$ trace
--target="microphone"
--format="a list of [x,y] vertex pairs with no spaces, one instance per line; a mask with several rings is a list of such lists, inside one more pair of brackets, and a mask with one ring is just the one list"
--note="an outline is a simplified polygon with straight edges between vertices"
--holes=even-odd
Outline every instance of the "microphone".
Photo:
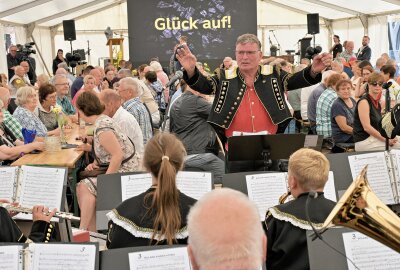
[[383,89],[387,89],[391,87],[392,86],[392,82],[389,81],[389,82],[384,83],[382,86]]
[[167,88],[174,84],[177,80],[179,80],[183,78],[183,72],[181,70],[177,70],[179,71],[176,71],[174,76],[172,77],[171,78],[167,84],[164,86]]
[[269,32],[273,32],[275,30],[272,29],[270,30],[269,31]]

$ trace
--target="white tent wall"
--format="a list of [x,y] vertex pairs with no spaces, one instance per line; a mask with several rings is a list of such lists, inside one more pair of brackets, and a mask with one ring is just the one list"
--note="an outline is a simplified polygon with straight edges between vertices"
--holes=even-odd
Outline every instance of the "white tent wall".
[[[33,37],[36,42],[36,54],[31,54],[31,56],[35,58],[36,62],[36,73],[37,75],[42,74],[47,74],[48,76],[48,72],[52,75],[51,66],[52,62],[51,47],[51,40],[50,29],[42,27],[36,27],[33,32]],[[43,58],[43,62],[39,55],[39,51],[41,52]],[[44,63],[47,65],[48,71],[45,69],[45,67]],[[30,42],[31,40],[32,39],[27,40]]]
[[[270,47],[269,38],[272,42],[272,44],[277,45],[277,39],[281,47],[281,56],[286,54],[285,50],[293,50],[298,51],[298,40],[306,36],[307,34],[307,18],[306,14],[293,11],[264,2],[258,2],[258,36],[263,45],[263,52],[265,56],[270,54]],[[324,51],[328,50],[329,33],[322,20],[320,20],[320,33],[315,36],[315,43],[323,48]],[[270,30],[274,30],[276,40],[271,31]],[[295,58],[296,62],[297,58]]]
[[[108,9],[89,16],[85,16],[75,20],[76,40],[72,42],[73,50],[80,49],[84,49],[87,53],[88,46],[87,41],[89,41],[91,51],[90,52],[90,60],[86,54],[86,62],[94,66],[100,65],[103,66],[103,61],[99,62],[99,58],[109,58],[109,50],[106,44],[107,40],[104,33],[105,30],[108,26],[115,32],[119,34],[113,36],[118,38],[121,33],[124,39],[124,59],[129,60],[129,41],[127,29],[127,15],[126,2]],[[63,30],[62,24],[58,27],[55,39],[55,50],[52,54],[55,56],[57,49],[64,49],[64,54],[70,51],[70,41],[64,41]]]

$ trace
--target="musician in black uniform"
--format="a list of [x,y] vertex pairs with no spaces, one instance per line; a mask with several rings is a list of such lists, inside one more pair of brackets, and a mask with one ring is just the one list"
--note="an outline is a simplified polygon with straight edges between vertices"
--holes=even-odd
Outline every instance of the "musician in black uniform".
[[[50,224],[50,220],[54,215],[56,211],[55,209],[47,215],[48,211],[48,208],[41,206],[34,206],[32,210],[33,219],[33,223],[32,228],[30,234],[28,238],[22,233],[18,226],[12,218],[10,213],[4,208],[0,206],[0,242],[17,242],[21,243],[28,242],[48,242],[53,240],[55,236],[55,230],[54,225]],[[9,203],[5,200],[0,200],[0,202]]]
[[214,102],[208,120],[216,129],[224,144],[228,137],[246,132],[267,134],[283,133],[292,116],[285,100],[284,92],[293,89],[297,89],[315,84],[321,81],[321,72],[332,63],[332,54],[325,53],[315,56],[312,65],[295,74],[289,74],[277,67],[259,65],[263,55],[261,51],[261,43],[254,34],[245,34],[237,38],[236,47],[236,59],[239,66],[232,70],[219,70],[219,73],[208,77],[203,76],[196,67],[196,58],[190,51],[187,45],[183,44],[177,51],[177,58],[185,69],[183,78],[192,89],[204,94],[215,94]]
[[272,270],[276,269],[309,270],[309,263],[306,234],[306,231],[312,229],[308,222],[305,210],[307,199],[311,193],[316,193],[317,198],[309,198],[309,217],[315,228],[321,229],[324,222],[334,207],[336,203],[325,198],[323,191],[325,184],[328,180],[329,168],[329,162],[323,154],[314,150],[303,148],[292,154],[289,160],[288,175],[288,183],[291,194],[295,199],[289,202],[270,208],[266,214],[265,225],[267,236],[267,269]]
[[187,244],[188,233],[186,223],[186,216],[188,215],[190,207],[195,204],[196,200],[182,193],[177,189],[176,182],[176,174],[182,169],[185,155],[185,149],[181,141],[174,135],[166,133],[160,133],[155,136],[147,143],[144,154],[143,164],[147,171],[150,172],[153,178],[153,185],[145,192],[122,202],[119,206],[107,214],[109,220],[107,245],[108,249],[136,246],[158,245]]

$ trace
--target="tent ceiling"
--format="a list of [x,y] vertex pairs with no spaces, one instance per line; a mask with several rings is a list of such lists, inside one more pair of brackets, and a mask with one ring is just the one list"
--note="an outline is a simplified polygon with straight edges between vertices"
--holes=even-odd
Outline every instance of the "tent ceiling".
[[[98,10],[113,6],[127,0],[72,0],[68,1],[62,0],[0,0],[0,20],[12,23],[23,24],[35,23],[38,25],[47,27],[56,25],[67,19],[73,19]],[[398,13],[400,9],[400,0],[299,0],[259,0],[271,4],[286,7],[291,10],[295,10],[302,14],[309,13],[319,13],[321,17],[333,20],[359,16],[362,15],[370,15]]]

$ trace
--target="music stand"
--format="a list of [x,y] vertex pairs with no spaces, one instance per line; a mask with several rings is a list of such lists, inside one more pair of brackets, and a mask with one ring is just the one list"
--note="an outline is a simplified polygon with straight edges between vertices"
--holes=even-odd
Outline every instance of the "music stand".
[[262,161],[264,171],[271,170],[273,164],[272,160],[288,159],[292,153],[304,147],[306,134],[278,134],[274,135],[265,135],[243,136],[236,136],[228,138],[228,145],[229,149],[227,162],[237,161],[244,162],[251,162],[244,171],[249,171],[256,170],[254,161]]

